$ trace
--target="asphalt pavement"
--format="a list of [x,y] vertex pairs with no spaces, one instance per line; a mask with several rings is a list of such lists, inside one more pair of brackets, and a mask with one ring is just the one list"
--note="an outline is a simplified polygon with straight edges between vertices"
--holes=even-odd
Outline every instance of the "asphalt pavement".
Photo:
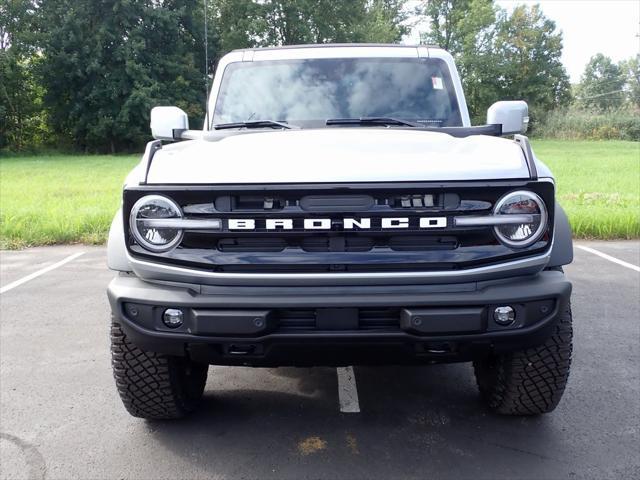
[[640,242],[627,242],[582,242],[576,243],[621,260],[626,266],[577,247],[575,262],[565,269],[574,284],[573,305],[575,336],[575,354],[568,388],[556,412],[535,418],[512,418],[493,415],[480,404],[470,364],[411,367],[354,368],[360,413],[341,413],[337,369],[211,367],[202,409],[184,421],[149,422],[128,416],[118,398],[111,372],[108,341],[109,311],[105,289],[113,273],[107,270],[105,248],[88,246],[46,247],[0,253],[0,479],[161,479],[168,478],[247,479],[359,478],[482,479],[640,479],[640,272],[630,267],[640,265]]

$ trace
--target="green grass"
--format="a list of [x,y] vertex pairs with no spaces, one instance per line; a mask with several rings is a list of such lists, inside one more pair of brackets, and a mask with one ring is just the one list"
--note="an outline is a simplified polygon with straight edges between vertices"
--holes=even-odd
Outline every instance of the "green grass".
[[0,248],[17,248],[27,246],[78,242],[96,244],[105,241],[112,218],[120,203],[122,184],[127,173],[139,160],[140,156],[71,156],[54,155],[50,156],[0,158]]
[[556,178],[558,198],[569,216],[574,234],[577,238],[611,239],[616,238],[640,238],[640,143],[628,141],[578,141],[556,140],[533,140],[532,144],[536,155],[549,166]]
[[[139,160],[139,156],[74,156],[53,155],[32,157],[0,157],[0,248],[8,248],[63,243],[104,243],[113,216],[119,205],[123,180],[128,172]],[[640,238],[640,143],[627,141],[590,141],[534,140],[533,145],[537,155],[553,170],[557,180],[559,198],[570,217],[575,235],[581,238]]]

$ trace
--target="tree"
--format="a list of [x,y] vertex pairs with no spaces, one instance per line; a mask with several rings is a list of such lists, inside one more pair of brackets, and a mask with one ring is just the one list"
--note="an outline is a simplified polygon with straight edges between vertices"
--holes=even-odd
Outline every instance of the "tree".
[[624,100],[624,94],[625,76],[621,68],[617,65],[608,57],[599,53],[589,59],[582,76],[578,91],[579,102],[584,106],[603,110],[620,107]]
[[454,55],[462,80],[471,116],[475,123],[483,121],[486,110],[493,102],[503,99],[523,99],[529,102],[533,117],[567,102],[570,97],[568,78],[560,60],[562,49],[562,35],[556,32],[554,22],[545,18],[538,6],[517,6],[509,16],[506,11],[496,7],[493,0],[429,0],[422,10],[430,22],[430,30],[422,37],[423,41],[441,46]]
[[219,37],[219,49],[216,56],[215,61],[228,52],[235,49],[255,47],[264,40],[267,24],[264,13],[265,6],[253,0],[215,0],[210,7],[213,24]]
[[409,32],[405,22],[407,15],[406,11],[404,10],[405,0],[372,0],[366,3],[366,13],[364,21],[359,28],[355,28],[355,36],[362,38],[364,42],[379,43],[394,43],[400,41],[403,35]]
[[267,29],[264,45],[283,45],[332,42],[341,43],[352,42],[399,41],[405,29],[400,25],[401,18],[399,13],[404,2],[400,0],[351,0],[346,2],[342,0],[267,0],[264,4],[264,12],[267,23]]
[[422,36],[421,41],[442,47],[454,56],[462,81],[471,117],[476,121],[481,121],[485,114],[487,108],[497,95],[495,80],[496,58],[493,44],[494,40],[496,15],[498,10],[495,6],[493,0],[429,0],[423,7],[421,13],[427,16],[430,22],[430,30]]
[[404,0],[263,0],[216,0],[214,4],[216,24],[219,30],[221,50],[225,52],[235,48],[317,43],[378,42],[398,42],[407,29],[402,23],[405,18],[403,11]]
[[45,120],[42,110],[42,89],[33,73],[39,59],[32,44],[32,23],[34,13],[31,2],[22,0],[9,0],[0,5],[0,148],[9,148],[13,150],[22,150],[29,146],[43,143],[47,134]]
[[537,4],[531,7],[521,5],[514,8],[510,16],[502,12],[498,22],[498,30],[495,42],[495,49],[497,57],[497,80],[503,99],[522,99],[528,102],[534,120],[556,107],[566,105],[570,100],[570,85],[567,73],[561,62],[562,46],[562,34],[556,31],[555,22],[546,18]]
[[77,146],[86,150],[112,151],[139,149],[149,137],[149,110],[156,105],[179,105],[196,121],[202,121],[205,92],[202,17],[202,3],[197,0],[108,0],[97,2],[90,0],[49,0],[42,4],[40,13],[41,29],[40,43],[44,53],[40,74],[46,90],[45,103],[50,110],[52,124],[57,134],[70,137]]
[[622,62],[620,66],[626,78],[626,83],[627,97],[630,104],[640,108],[640,54],[635,55],[637,56],[631,58],[624,62]]

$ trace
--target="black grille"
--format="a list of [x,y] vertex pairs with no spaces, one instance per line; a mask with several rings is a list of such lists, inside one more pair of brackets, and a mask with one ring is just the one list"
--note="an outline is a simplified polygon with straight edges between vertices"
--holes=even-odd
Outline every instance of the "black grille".
[[[491,227],[454,227],[453,216],[490,214],[495,203],[505,193],[518,189],[531,189],[541,196],[547,205],[550,215],[549,225],[553,225],[553,186],[550,182],[513,181],[509,182],[462,182],[446,184],[369,184],[242,186],[139,187],[124,191],[125,230],[128,229],[128,213],[137,199],[150,193],[167,195],[180,204],[186,217],[196,219],[222,219],[223,228],[219,231],[185,232],[181,245],[168,253],[153,254],[143,249],[129,236],[129,250],[134,255],[168,263],[220,272],[257,273],[387,272],[461,269],[501,262],[540,253],[549,247],[552,229],[539,241],[523,250],[513,250],[498,242]],[[417,221],[423,217],[447,217],[445,228],[420,228]],[[382,219],[386,217],[409,219],[408,229],[382,229]],[[256,228],[251,230],[228,229],[228,219],[255,219]],[[293,229],[266,230],[267,219],[292,219]],[[304,229],[304,219],[331,219],[331,229]],[[371,228],[344,228],[344,218],[370,218]]]

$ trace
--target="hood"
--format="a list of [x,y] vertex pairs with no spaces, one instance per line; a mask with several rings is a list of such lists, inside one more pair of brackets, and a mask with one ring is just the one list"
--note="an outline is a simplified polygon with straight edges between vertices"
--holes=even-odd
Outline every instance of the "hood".
[[482,180],[528,178],[529,173],[522,150],[514,141],[488,136],[471,136],[464,138],[456,138],[444,133],[392,128],[356,128],[345,127],[302,130],[259,131],[228,136],[216,141],[194,140],[163,146],[154,156],[148,173],[147,184],[220,184],[345,182]]

